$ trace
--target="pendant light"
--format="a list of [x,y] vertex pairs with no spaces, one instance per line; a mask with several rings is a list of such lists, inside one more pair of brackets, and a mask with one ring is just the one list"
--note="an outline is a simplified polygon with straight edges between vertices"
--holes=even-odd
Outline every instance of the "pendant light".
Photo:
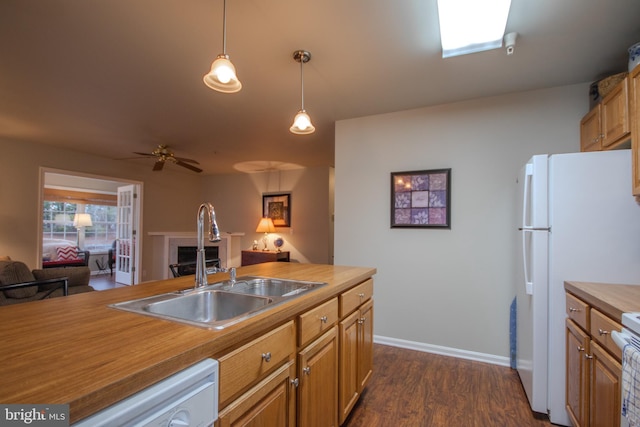
[[312,125],[311,120],[304,108],[304,91],[303,68],[303,64],[311,60],[311,55],[308,51],[298,50],[293,53],[293,57],[295,61],[300,63],[301,77],[301,108],[294,118],[293,124],[290,128],[290,131],[295,134],[310,134],[315,131],[315,127]]
[[209,73],[205,75],[203,79],[205,84],[210,88],[223,93],[234,93],[240,91],[243,86],[237,77],[235,68],[226,52],[226,0],[223,0],[223,53],[219,54],[213,62]]

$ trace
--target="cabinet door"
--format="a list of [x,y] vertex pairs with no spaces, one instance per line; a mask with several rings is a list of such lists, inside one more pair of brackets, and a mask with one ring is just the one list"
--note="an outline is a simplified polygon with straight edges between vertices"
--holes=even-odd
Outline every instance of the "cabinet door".
[[601,142],[601,113],[600,115],[601,105],[599,104],[583,117],[580,124],[580,141],[581,151],[599,151],[602,149]]
[[632,163],[633,185],[633,194],[640,197],[640,67],[635,67],[630,76],[629,88],[630,92],[631,116],[630,120],[632,128],[632,135],[631,139],[632,145]]
[[591,403],[590,410],[590,425],[600,427],[620,427],[620,415],[621,403],[620,399],[621,385],[620,380],[622,368],[620,363],[618,362],[596,343],[591,340],[591,352],[592,356],[590,398]]
[[295,364],[293,360],[285,364],[254,387],[230,404],[219,414],[219,418],[216,423],[216,427],[246,427],[250,426],[271,427],[295,427],[295,390],[291,381],[295,375]]
[[626,139],[630,135],[629,116],[628,78],[626,78],[616,86],[602,101],[601,119],[602,137],[602,148],[606,149],[618,142]]
[[338,348],[337,325],[299,352],[299,365],[298,412],[298,427],[337,427],[338,423]]
[[340,322],[340,367],[339,390],[339,420],[341,425],[344,421],[357,401],[359,396],[358,377],[358,322],[360,319],[360,312],[356,311]]
[[373,369],[373,301],[371,300],[364,304],[360,310],[360,314],[358,335],[358,376],[359,392],[361,393],[371,377]]
[[588,366],[588,360],[585,356],[589,350],[589,336],[583,331],[571,320],[567,318],[566,323],[566,406],[574,427],[583,427],[587,426],[589,401],[588,397],[589,387],[588,377],[589,373]]

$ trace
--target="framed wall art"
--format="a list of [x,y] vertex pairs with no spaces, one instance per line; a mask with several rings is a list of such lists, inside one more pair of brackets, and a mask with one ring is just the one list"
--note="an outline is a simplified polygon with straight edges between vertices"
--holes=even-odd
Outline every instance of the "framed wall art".
[[283,193],[281,194],[263,194],[263,217],[268,217],[272,219],[275,227],[291,227],[291,193]]
[[451,228],[451,169],[437,169],[433,170],[398,172],[391,172],[391,228]]

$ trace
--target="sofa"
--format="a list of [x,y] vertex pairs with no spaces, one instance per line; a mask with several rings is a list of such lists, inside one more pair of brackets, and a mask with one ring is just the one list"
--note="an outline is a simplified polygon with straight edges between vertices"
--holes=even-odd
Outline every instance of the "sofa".
[[62,296],[94,291],[89,284],[91,270],[87,266],[38,269],[30,270],[28,266],[23,262],[11,260],[0,260],[0,306],[9,305]]

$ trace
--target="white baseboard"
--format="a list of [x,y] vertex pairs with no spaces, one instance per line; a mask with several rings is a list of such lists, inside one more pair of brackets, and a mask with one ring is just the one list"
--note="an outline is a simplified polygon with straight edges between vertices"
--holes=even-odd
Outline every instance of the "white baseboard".
[[382,336],[374,335],[374,343],[409,349],[419,351],[453,357],[482,362],[509,367],[510,365],[510,359],[506,357],[482,353],[435,345],[417,342]]

